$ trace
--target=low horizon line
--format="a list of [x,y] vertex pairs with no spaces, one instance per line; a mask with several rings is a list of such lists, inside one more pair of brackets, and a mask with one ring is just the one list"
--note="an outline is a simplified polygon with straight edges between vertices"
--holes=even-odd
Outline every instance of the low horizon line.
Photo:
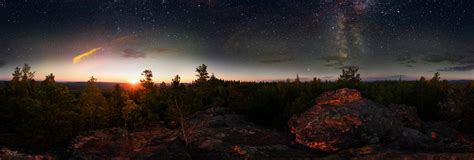
[[[220,79],[226,81],[231,81],[250,82],[285,82],[288,80],[266,80],[256,81],[236,80],[232,80]],[[362,78],[361,82],[368,82],[387,81],[398,81],[400,80],[391,79],[387,79],[367,80],[363,80]],[[65,81],[59,80],[55,82],[62,83],[86,83],[89,81]],[[126,84],[130,84],[129,82],[105,81],[95,81],[98,83],[111,83]],[[474,81],[474,79],[443,79],[441,80],[454,81]],[[403,80],[403,79],[400,81],[416,81],[419,79],[407,79]],[[326,81],[330,82],[334,82],[338,80],[321,80],[322,82]],[[0,82],[8,82],[12,80],[8,80],[0,79]],[[309,80],[301,80],[299,81],[306,82],[311,82],[312,80],[313,79]],[[157,83],[161,83],[163,82],[168,83],[172,83],[170,82],[160,81],[162,82],[154,82]],[[183,83],[194,83],[192,82],[180,82]],[[292,83],[295,79],[290,79]],[[38,82],[42,82],[40,81],[35,81]]]

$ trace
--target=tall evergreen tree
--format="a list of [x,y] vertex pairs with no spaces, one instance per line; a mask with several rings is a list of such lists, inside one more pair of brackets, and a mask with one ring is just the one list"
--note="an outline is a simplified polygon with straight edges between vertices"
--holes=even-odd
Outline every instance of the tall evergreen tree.
[[109,99],[109,108],[107,112],[108,121],[110,126],[118,126],[126,128],[135,128],[143,124],[145,119],[142,114],[142,107],[136,104],[129,96],[128,92],[118,84],[113,87],[114,88]]
[[146,119],[152,121],[158,120],[162,114],[162,113],[165,108],[165,106],[163,100],[163,92],[158,92],[165,90],[161,88],[161,87],[165,87],[160,85],[160,89],[156,86],[153,80],[153,74],[151,70],[144,70],[142,74],[143,77],[140,81],[144,89],[141,91],[143,92],[139,98],[138,102],[142,107],[142,116]]
[[176,75],[172,80],[172,85],[171,83],[172,88],[178,88],[180,85],[180,81],[181,79],[179,75]]
[[195,75],[199,78],[196,81],[196,82],[201,83],[201,82],[205,82],[209,79],[209,75],[207,69],[207,65],[203,64],[199,66],[196,69],[197,74]]
[[117,83],[114,87],[108,100],[108,107],[109,107],[107,116],[108,121],[111,126],[123,126],[122,113],[122,111],[126,104],[126,101],[130,99],[129,98],[128,93],[118,84]]
[[155,89],[154,86],[155,88],[153,80],[153,74],[151,70],[144,70],[142,74],[143,77],[144,78],[140,80],[141,84],[147,91],[151,91]]
[[338,82],[342,82],[359,83],[361,81],[360,74],[357,74],[359,67],[355,66],[346,66],[348,67],[344,67],[342,70],[343,73],[340,76],[338,80]]
[[431,80],[431,82],[439,82],[440,80],[440,73],[438,72],[436,72]]
[[147,119],[146,118],[148,117],[145,117],[143,112],[144,112],[143,108],[139,105],[136,104],[133,100],[129,99],[128,100],[128,96],[126,97],[124,97],[124,105],[122,109],[122,118],[124,121],[124,127],[127,128],[136,128],[139,126],[143,125]]
[[28,64],[24,64],[23,68],[16,67],[13,74],[12,75],[13,77],[10,84],[10,89],[12,93],[18,96],[27,97],[32,96],[36,96],[36,92],[37,92],[34,78],[35,72],[31,72],[31,68]]
[[105,98],[100,90],[96,85],[97,78],[93,77],[92,77],[88,80],[86,89],[81,92],[80,96],[81,108],[82,116],[85,118],[86,124],[89,128],[97,128],[106,125],[107,121],[106,123],[105,111],[107,107],[107,103]]
[[300,82],[301,84],[300,78],[298,73],[296,76],[295,83],[299,84]]

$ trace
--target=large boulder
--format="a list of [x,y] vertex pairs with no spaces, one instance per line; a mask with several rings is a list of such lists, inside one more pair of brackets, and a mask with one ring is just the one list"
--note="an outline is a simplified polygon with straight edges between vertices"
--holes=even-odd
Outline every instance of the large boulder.
[[450,125],[451,126],[461,131],[470,133],[474,133],[474,125],[472,125],[474,122],[474,89],[470,88],[454,88],[450,89],[446,98],[440,104],[440,113],[445,119],[449,121]]
[[[386,107],[363,98],[358,91],[350,89],[342,89],[335,91],[325,92],[316,99],[317,104],[302,114],[291,117],[288,123],[290,130],[296,137],[295,142],[317,150],[325,152],[333,152],[347,150],[342,153],[358,153],[359,151],[353,149],[362,147],[363,154],[367,150],[375,153],[379,152],[370,147],[368,150],[362,146],[381,146],[385,149],[401,151],[409,151],[414,150],[430,152],[462,152],[473,151],[474,147],[473,143],[463,134],[451,128],[445,123],[440,122],[432,123],[424,123],[419,118],[415,107],[403,105],[391,105]],[[362,154],[352,154],[359,157]]]
[[356,90],[352,89],[344,88],[345,89],[341,89],[334,91],[330,91],[322,93],[316,100],[316,103],[320,105],[340,105],[352,102],[356,102],[362,100],[362,98],[361,93]]
[[415,129],[421,129],[423,125],[423,123],[421,119],[418,116],[417,108],[413,106],[402,105],[391,104],[389,107],[390,111],[401,121],[404,126],[405,127]]
[[355,90],[345,88],[335,91],[326,92],[317,98],[317,104],[302,114],[291,117],[288,124],[291,131],[296,137],[296,142],[321,151],[328,152],[333,152],[345,149],[363,146],[371,144],[376,144],[383,140],[386,141],[393,137],[398,137],[403,125],[399,120],[395,118],[394,113],[389,111],[389,109],[383,106],[362,98],[361,93]]

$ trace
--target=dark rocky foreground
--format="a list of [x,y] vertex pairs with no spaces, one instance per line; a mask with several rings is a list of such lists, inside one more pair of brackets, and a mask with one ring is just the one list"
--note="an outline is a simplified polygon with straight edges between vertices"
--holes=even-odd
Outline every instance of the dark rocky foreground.
[[363,98],[357,90],[342,89],[332,92],[326,92],[317,99],[317,104],[304,113],[292,117],[289,121],[290,131],[296,135],[296,142],[317,150],[329,153],[370,145],[376,145],[383,146],[384,149],[408,150],[413,150],[431,152],[469,152],[472,148],[472,144],[462,134],[442,123],[424,123],[417,117],[416,108],[410,106],[398,105],[392,105],[388,107],[383,106]]
[[[290,132],[282,132],[266,129],[255,125],[249,122],[242,117],[225,108],[213,108],[197,113],[187,121],[185,130],[165,128],[161,125],[152,126],[140,131],[129,132],[123,129],[115,128],[95,131],[76,137],[68,148],[66,157],[61,157],[50,154],[34,155],[25,154],[4,148],[0,150],[0,159],[166,159],[352,159],[474,159],[474,146],[471,138],[441,122],[431,123],[422,122],[417,116],[416,108],[403,105],[396,105],[384,106],[363,98],[358,91],[347,89],[343,89],[331,92],[326,92],[317,98],[317,104],[302,114],[294,116],[288,121]],[[187,136],[182,136],[184,131]]]

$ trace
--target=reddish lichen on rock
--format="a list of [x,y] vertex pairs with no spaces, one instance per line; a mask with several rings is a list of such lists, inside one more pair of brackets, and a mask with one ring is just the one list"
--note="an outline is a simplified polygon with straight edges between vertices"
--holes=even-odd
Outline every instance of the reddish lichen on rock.
[[[473,144],[470,140],[463,138],[464,135],[442,123],[423,123],[417,115],[417,111],[415,107],[403,105],[391,105],[388,107],[381,105],[367,99],[362,98],[360,93],[356,90],[350,89],[339,89],[341,90],[325,92],[317,98],[316,105],[301,114],[292,116],[288,122],[290,130],[295,136],[295,142],[320,151],[327,152],[334,152],[357,148],[361,146],[368,146],[379,145],[394,149],[413,149],[429,151],[470,151],[474,150]],[[359,153],[369,153],[376,152],[367,147],[367,148]]]
[[329,105],[340,105],[346,103],[357,101],[360,101],[362,98],[361,93],[356,90],[352,89],[344,88],[345,89],[341,89],[334,91],[330,91],[326,92],[321,95],[316,99],[316,103],[320,105],[326,104]]
[[389,131],[397,129],[397,121],[385,113],[389,110],[384,107],[370,101],[362,98],[361,94],[356,90],[346,88],[335,91],[326,92],[320,95],[317,99],[317,104],[302,114],[293,116],[288,122],[291,133],[295,134],[296,142],[315,149],[326,152],[333,152],[365,144],[377,143],[383,135],[386,135]]

